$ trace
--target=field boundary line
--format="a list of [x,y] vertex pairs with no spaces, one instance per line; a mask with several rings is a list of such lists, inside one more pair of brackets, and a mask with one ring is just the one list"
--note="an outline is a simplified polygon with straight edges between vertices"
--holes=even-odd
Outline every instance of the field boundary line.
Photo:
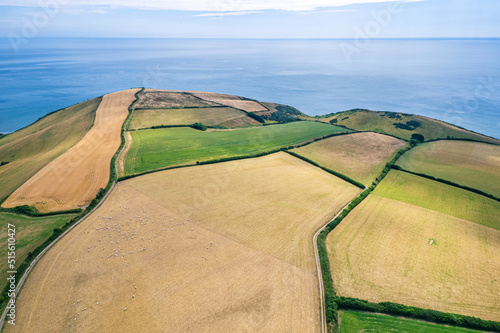
[[[110,174],[110,179],[111,185],[104,195],[97,203],[94,208],[77,221],[71,225],[47,246],[34,258],[17,283],[13,298],[9,300],[16,300],[25,282],[32,270],[47,251],[78,225],[85,220],[99,208],[111,193],[118,182],[118,160],[124,149],[124,144],[122,143],[112,160],[112,164],[114,162],[115,175]],[[4,327],[5,321],[9,308],[6,306],[0,319],[0,332],[2,332]],[[124,135],[125,121],[123,122],[120,136],[124,140]],[[137,100],[137,94],[145,89],[143,88],[135,94]],[[135,101],[129,105],[129,113],[130,111],[130,107]],[[116,178],[113,181],[112,178]]]
[[317,239],[320,233],[332,222],[350,205],[352,201],[347,204],[341,209],[339,211],[335,216],[324,225],[314,234],[313,238],[313,242],[316,264],[319,285],[320,297],[320,309],[321,325],[321,329],[322,333],[327,333],[327,328],[325,304],[324,286],[323,279],[323,275],[320,262],[318,246]]
[[491,194],[478,189],[456,183],[429,175],[422,173],[413,172],[403,168],[398,165],[392,165],[391,168],[395,170],[400,171],[431,180],[437,182],[447,185],[455,187],[474,193],[491,199],[500,202],[500,198],[497,197]]
[[[351,134],[351,132],[339,132],[318,137],[311,139],[292,145],[286,146],[272,150],[254,154],[236,156],[218,159],[186,163],[177,165],[173,165],[154,169],[123,176],[118,178],[119,181],[121,181],[157,172],[187,167],[191,167],[199,165],[220,163],[235,160],[248,159],[260,157],[276,153],[281,151],[288,152],[289,149],[299,148],[303,146],[314,142],[323,140],[335,136]],[[285,125],[283,124],[270,124],[273,125]],[[259,126],[254,127],[259,129]],[[128,132],[134,132],[133,130]]]

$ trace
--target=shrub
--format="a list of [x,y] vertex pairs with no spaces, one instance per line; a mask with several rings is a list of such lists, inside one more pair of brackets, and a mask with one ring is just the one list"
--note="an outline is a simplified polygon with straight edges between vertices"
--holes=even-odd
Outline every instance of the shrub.
[[261,123],[265,123],[265,121],[264,117],[261,116],[256,114],[253,112],[248,112],[247,115],[257,121]]
[[190,126],[194,129],[195,129],[203,131],[206,131],[207,129],[207,127],[201,123],[195,123]]

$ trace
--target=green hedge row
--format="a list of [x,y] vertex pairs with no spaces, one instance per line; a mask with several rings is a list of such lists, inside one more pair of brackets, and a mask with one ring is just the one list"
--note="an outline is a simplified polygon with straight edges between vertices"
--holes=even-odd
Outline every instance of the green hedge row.
[[365,185],[345,175],[335,171],[322,166],[315,162],[303,156],[291,151],[286,150],[286,152],[293,156],[294,156],[307,162],[313,165],[322,169],[327,172],[336,176],[356,186],[362,189],[365,189]]
[[426,174],[413,172],[405,169],[397,165],[392,165],[391,167],[396,170],[397,170],[418,176],[422,177],[452,186],[456,187],[487,197],[500,202],[500,198],[493,195],[477,189],[462,185],[443,179],[434,177]]
[[317,240],[318,252],[319,255],[325,294],[325,305],[326,319],[329,332],[334,332],[338,331],[338,299],[334,287],[327,249],[325,241],[329,233],[336,228],[345,217],[371,193],[377,185],[387,174],[390,171],[391,167],[407,150],[411,149],[409,146],[398,151],[394,157],[386,165],[382,172],[372,184],[369,188],[366,189],[347,206],[335,219],[331,221],[319,235]]
[[342,309],[357,310],[371,312],[381,313],[412,318],[416,319],[420,319],[441,324],[457,326],[473,329],[485,330],[497,332],[500,332],[500,322],[491,321],[469,316],[447,313],[429,309],[425,309],[389,302],[377,303],[373,303],[363,300],[347,297],[338,297],[336,300],[338,307]]
[[[448,141],[452,140],[457,141],[464,141],[482,143],[494,145],[500,145],[500,140],[499,143],[496,143],[484,141],[478,139],[466,138],[457,138],[449,136],[445,137],[447,138],[440,138],[428,140],[426,142],[444,141]],[[472,132],[475,133],[477,132]],[[490,138],[492,137],[487,137]]]

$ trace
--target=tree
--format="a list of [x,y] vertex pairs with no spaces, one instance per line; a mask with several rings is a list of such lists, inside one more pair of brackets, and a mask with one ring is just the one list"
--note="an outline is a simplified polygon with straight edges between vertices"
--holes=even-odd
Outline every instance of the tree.
[[418,145],[416,144],[421,143],[425,141],[425,139],[423,135],[421,134],[416,133],[412,134],[410,141],[410,145],[413,146]]

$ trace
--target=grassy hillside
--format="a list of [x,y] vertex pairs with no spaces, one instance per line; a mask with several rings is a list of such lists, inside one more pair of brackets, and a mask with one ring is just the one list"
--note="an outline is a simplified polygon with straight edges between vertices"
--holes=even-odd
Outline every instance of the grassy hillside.
[[378,332],[382,333],[387,332],[436,333],[469,333],[478,332],[480,331],[470,330],[462,328],[433,324],[420,321],[401,318],[384,315],[371,314],[367,313],[351,311],[340,311],[341,324],[340,333],[371,332]]
[[10,162],[0,167],[0,178],[2,185],[0,189],[0,202],[4,201],[9,195],[46,165],[80,141],[93,125],[96,112],[102,98],[98,97],[82,103],[74,105],[50,114],[42,118],[33,124],[16,132],[6,136],[0,139],[0,162]]
[[373,133],[354,133],[352,134],[339,136],[326,139],[292,150],[294,152],[312,160],[322,166],[344,174],[366,185],[371,183],[381,172],[385,165],[400,148],[404,147],[407,143],[398,139],[389,136]]
[[387,134],[395,136],[404,140],[409,140],[414,133],[423,134],[425,140],[450,137],[455,138],[464,138],[500,144],[500,140],[493,139],[483,135],[474,133],[434,119],[428,118],[423,116],[391,112],[378,112],[366,110],[350,110],[317,118],[322,121],[344,126],[354,129],[366,131],[373,131]]
[[392,170],[375,190],[374,194],[436,211],[462,219],[474,222],[500,231],[500,203],[492,199],[452,186],[447,185],[421,177],[409,174],[401,171]]
[[[52,233],[54,228],[59,228],[76,216],[72,214],[43,217],[29,217],[12,213],[0,212],[0,243],[5,245],[5,250],[7,245],[8,231],[8,224],[14,225],[16,230],[15,238],[16,240],[16,263],[18,267],[27,256],[28,253],[32,251],[46,240]],[[2,290],[6,282],[7,272],[11,269],[7,269],[7,251],[0,251],[0,260],[2,269],[0,273],[0,290]]]
[[229,128],[238,127],[247,127],[253,125],[261,125],[257,121],[247,116],[245,112],[228,107],[212,107],[210,108],[193,108],[171,109],[139,109],[134,111],[132,119],[130,123],[129,129],[134,130],[132,129],[150,128],[154,126],[171,125],[190,125],[194,123],[202,123],[206,126],[221,126]]
[[132,136],[132,146],[128,152],[125,164],[125,174],[132,174],[154,169],[175,165],[239,156],[262,153],[306,141],[318,137],[344,131],[345,129],[330,125],[313,122],[295,122],[287,124],[242,129],[230,131],[210,132],[204,132],[188,128],[175,128],[135,131],[131,132]]
[[422,144],[416,147],[401,157],[396,164],[408,170],[419,173],[427,174],[435,177],[448,180],[458,184],[478,189],[490,194],[500,197],[500,146],[473,142],[453,141],[436,141]]

